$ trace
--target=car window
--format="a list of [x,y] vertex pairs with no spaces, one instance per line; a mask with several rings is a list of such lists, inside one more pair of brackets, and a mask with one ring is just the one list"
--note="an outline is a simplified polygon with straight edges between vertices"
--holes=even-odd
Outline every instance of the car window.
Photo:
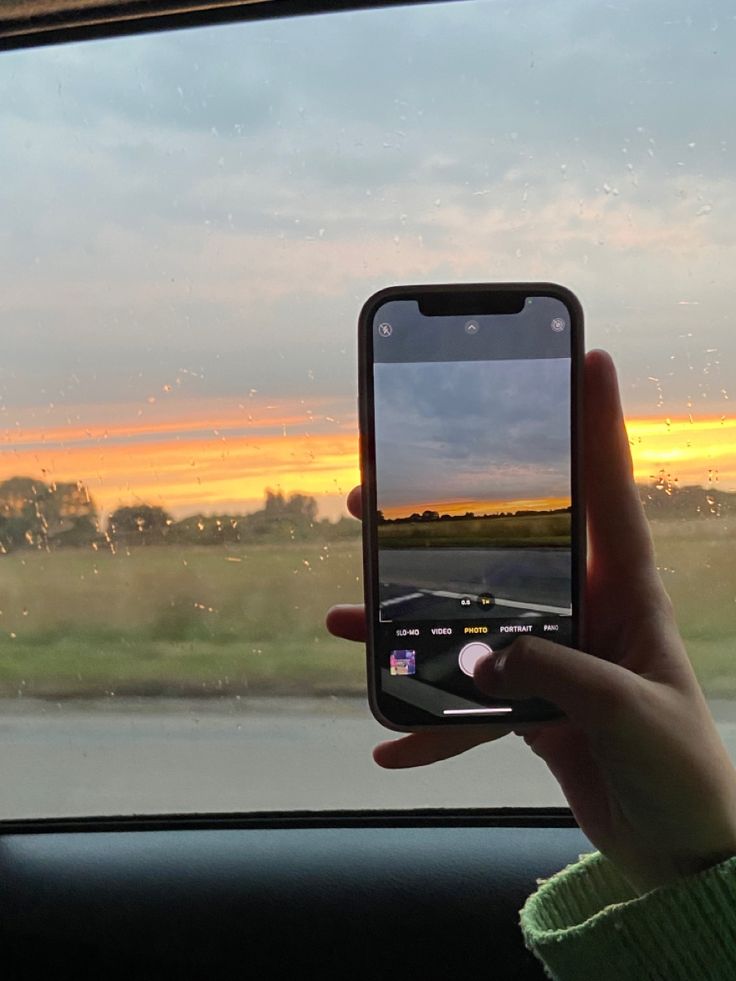
[[736,506],[731,299],[734,262],[734,19],[727,3],[651,2],[620,8],[574,0],[509,4],[476,0],[246,23],[5,53],[0,59],[0,226],[3,350],[0,360],[0,680],[2,817],[349,807],[562,804],[562,795],[539,761],[513,737],[416,773],[382,773],[371,762],[370,747],[386,734],[368,715],[361,648],[327,636],[322,615],[332,602],[361,600],[360,527],[345,511],[345,494],[358,481],[355,319],[364,299],[381,286],[404,282],[553,280],[573,288],[586,309],[588,346],[608,347],[620,368],[637,480],[654,530],[660,568],[675,605],[691,656],[729,748],[734,750],[736,580],[730,549]]

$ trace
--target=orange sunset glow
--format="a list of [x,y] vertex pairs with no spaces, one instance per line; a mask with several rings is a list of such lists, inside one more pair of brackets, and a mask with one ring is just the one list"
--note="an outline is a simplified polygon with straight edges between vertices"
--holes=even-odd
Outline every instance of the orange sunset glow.
[[414,504],[383,508],[384,517],[391,518],[406,517],[413,513],[421,513],[427,509],[437,511],[441,514],[462,515],[471,512],[476,515],[492,514],[525,510],[548,511],[570,507],[570,497],[564,498],[523,499],[503,500],[494,499],[482,500],[419,501]]
[[1,434],[4,451],[0,457],[0,480],[19,474],[51,481],[83,481],[102,515],[121,505],[145,503],[162,506],[177,518],[191,513],[246,512],[261,507],[266,488],[309,494],[319,500],[321,516],[335,517],[344,512],[344,496],[359,478],[354,414],[337,416],[344,404],[312,400],[307,410],[301,400],[280,400],[277,405],[253,402],[227,407],[214,400],[192,400],[184,405],[169,403],[142,411],[136,406],[104,407],[97,417],[110,417],[96,425],[80,423],[77,413],[67,413],[71,420],[64,424],[57,418],[42,426],[36,417]]
[[[199,400],[148,407],[143,414],[138,406],[96,407],[97,425],[85,423],[84,412],[65,412],[65,418],[34,411],[2,432],[3,451],[0,457],[0,479],[21,475],[52,481],[84,481],[103,516],[122,504],[146,503],[161,505],[177,517],[193,513],[243,512],[260,507],[266,487],[309,494],[317,498],[322,516],[336,517],[344,512],[344,494],[359,481],[357,429],[353,403],[347,399],[318,402],[290,399],[271,405],[265,402],[228,405],[216,400]],[[723,489],[736,489],[736,419],[721,416],[702,418],[631,418],[627,422],[637,482],[649,483],[663,475],[683,486],[716,484]],[[384,508],[387,518],[430,508],[447,514],[488,513],[533,509],[550,510],[568,506],[569,500],[551,498],[535,500],[418,501],[414,507]]]
[[736,485],[736,418],[723,416],[711,417],[688,417],[681,418],[633,418],[626,421],[632,452],[635,477],[638,483],[649,483],[663,474],[681,486],[718,484],[724,490],[734,489]]

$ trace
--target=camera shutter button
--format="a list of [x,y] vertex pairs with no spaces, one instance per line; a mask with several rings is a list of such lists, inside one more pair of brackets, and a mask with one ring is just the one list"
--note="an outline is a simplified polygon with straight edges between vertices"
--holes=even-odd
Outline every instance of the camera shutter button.
[[465,644],[460,651],[458,657],[458,661],[461,671],[469,677],[473,676],[475,667],[478,661],[483,657],[492,653],[492,648],[487,644],[478,640]]

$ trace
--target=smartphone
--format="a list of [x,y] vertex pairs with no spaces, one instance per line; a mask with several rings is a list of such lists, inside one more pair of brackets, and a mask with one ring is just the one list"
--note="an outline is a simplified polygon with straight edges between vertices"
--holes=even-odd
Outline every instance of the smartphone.
[[509,645],[519,636],[535,635],[572,647],[579,646],[585,555],[585,533],[580,440],[584,313],[575,295],[563,286],[543,283],[395,286],[374,294],[363,307],[359,322],[359,401],[369,701],[376,719],[393,730],[410,731],[427,727],[532,722],[559,717],[559,709],[541,700],[499,700],[486,697],[473,683],[473,669],[481,656]]

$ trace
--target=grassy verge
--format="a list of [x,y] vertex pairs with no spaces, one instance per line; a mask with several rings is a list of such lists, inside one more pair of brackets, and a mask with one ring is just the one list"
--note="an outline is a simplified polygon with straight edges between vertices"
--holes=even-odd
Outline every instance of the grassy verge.
[[[362,596],[360,543],[331,544],[276,544],[234,548],[185,546],[145,547],[117,554],[67,550],[54,553],[22,552],[0,558],[0,696],[82,697],[115,694],[185,695],[249,694],[320,695],[332,692],[365,692],[363,648],[329,637],[324,627],[324,611],[334,602],[359,602]],[[723,521],[654,521],[653,527],[660,571],[673,600],[688,651],[707,694],[736,698],[736,524]]]
[[324,611],[333,602],[356,602],[362,597],[359,542],[333,545],[260,545],[247,548],[151,546],[116,554],[66,550],[54,553],[16,553],[0,561],[0,595],[4,598],[0,618],[0,695],[91,696],[106,694],[199,694],[240,693],[308,695],[365,690],[363,650],[329,636],[324,627]]
[[257,642],[261,646],[233,643],[151,641],[137,638],[68,636],[43,644],[0,644],[0,694],[53,698],[145,695],[203,697],[226,694],[317,696],[328,694],[359,694],[365,691],[364,650],[327,636],[305,641],[286,639]]
[[652,525],[658,564],[662,578],[673,602],[681,632],[698,677],[708,695],[736,698],[736,564],[733,557],[736,544],[736,522],[729,519],[697,520],[654,520]]
[[556,514],[463,519],[448,521],[436,520],[381,524],[378,530],[379,546],[385,548],[441,548],[446,547],[461,548],[504,547],[508,548],[535,547],[569,547],[571,538],[571,514]]

